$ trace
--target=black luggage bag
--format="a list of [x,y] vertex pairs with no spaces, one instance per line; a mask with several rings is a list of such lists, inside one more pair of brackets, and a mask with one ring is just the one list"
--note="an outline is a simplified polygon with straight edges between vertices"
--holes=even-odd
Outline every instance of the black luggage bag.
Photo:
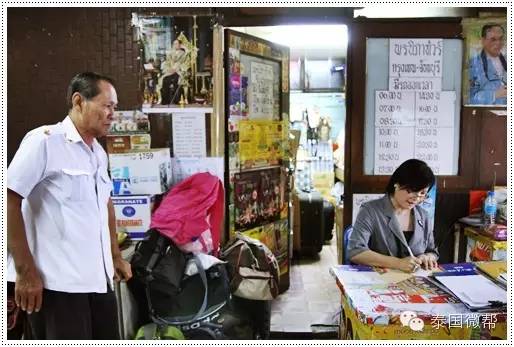
[[331,240],[333,236],[333,232],[335,216],[335,209],[333,204],[326,200],[324,200],[323,203],[323,212],[324,234],[324,240],[327,241]]
[[301,191],[295,193],[294,210],[294,230],[293,247],[296,252],[300,254],[312,255],[321,252],[325,237],[324,232],[324,226],[323,199],[320,193],[316,191],[305,192]]

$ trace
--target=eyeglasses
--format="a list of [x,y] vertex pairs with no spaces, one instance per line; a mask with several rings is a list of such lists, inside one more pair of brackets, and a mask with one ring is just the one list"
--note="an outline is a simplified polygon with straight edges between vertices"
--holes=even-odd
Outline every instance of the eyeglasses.
[[423,190],[416,192],[412,191],[409,189],[405,189],[409,196],[409,197],[414,198],[415,198],[421,201],[425,200],[427,196],[427,192]]

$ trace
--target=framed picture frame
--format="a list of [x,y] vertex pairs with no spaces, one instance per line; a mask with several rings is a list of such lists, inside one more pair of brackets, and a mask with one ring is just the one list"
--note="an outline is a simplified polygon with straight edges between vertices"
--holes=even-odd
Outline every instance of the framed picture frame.
[[465,39],[465,49],[463,79],[463,104],[467,106],[507,106],[507,83],[508,79],[507,62],[507,45],[508,41],[507,34],[507,21],[506,17],[486,17],[484,18],[467,18],[462,20],[463,35]]

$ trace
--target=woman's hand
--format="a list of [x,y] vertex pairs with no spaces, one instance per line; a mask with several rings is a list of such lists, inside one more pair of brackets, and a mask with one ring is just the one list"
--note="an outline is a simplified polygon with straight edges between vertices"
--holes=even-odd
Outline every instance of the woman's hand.
[[398,258],[398,260],[396,268],[402,271],[409,273],[416,271],[420,266],[422,261],[418,258],[409,256],[402,258]]
[[436,256],[432,253],[426,253],[417,257],[417,258],[421,263],[423,269],[427,270],[431,270],[436,269],[438,265]]

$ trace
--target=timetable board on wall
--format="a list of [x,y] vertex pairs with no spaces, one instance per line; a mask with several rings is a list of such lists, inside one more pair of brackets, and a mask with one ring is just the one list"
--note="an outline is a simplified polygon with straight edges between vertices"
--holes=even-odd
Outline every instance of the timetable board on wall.
[[368,38],[366,56],[367,62],[364,161],[364,171],[366,175],[390,175],[404,161],[411,158],[417,158],[427,162],[436,175],[457,175],[458,169],[460,109],[462,54],[462,40],[456,39],[424,38],[389,39],[385,38]]

